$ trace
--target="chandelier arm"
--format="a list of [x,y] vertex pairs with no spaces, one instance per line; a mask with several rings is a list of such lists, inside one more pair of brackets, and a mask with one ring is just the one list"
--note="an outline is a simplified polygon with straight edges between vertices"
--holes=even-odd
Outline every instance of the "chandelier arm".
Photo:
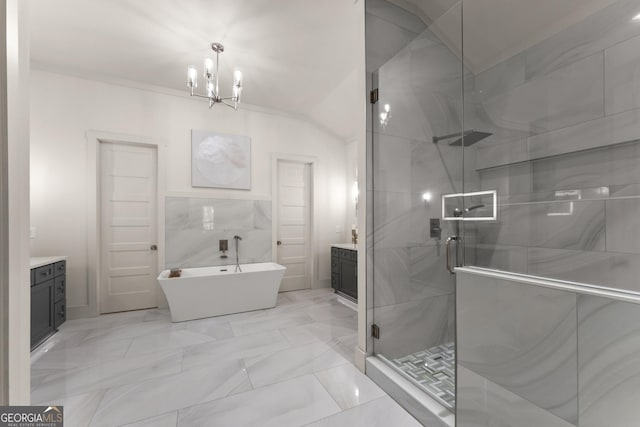
[[237,103],[235,104],[231,104],[227,102],[223,99],[222,98],[221,103],[224,105],[233,109],[237,111]]
[[189,96],[197,97],[199,98],[212,99],[208,96],[207,96],[195,93],[193,93]]

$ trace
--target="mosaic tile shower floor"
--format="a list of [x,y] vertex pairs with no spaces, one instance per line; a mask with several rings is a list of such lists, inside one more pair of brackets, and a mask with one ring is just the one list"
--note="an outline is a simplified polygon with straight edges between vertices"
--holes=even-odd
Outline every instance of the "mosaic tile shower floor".
[[455,408],[455,344],[452,342],[424,350],[399,358],[393,360],[393,364],[414,381],[429,394],[450,409]]

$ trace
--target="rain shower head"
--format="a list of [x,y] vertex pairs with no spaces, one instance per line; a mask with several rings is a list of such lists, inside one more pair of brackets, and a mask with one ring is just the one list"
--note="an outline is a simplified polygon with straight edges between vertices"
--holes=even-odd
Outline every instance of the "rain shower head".
[[451,146],[462,146],[464,142],[465,147],[472,145],[492,135],[492,133],[473,130],[468,130],[463,132],[462,136],[458,133],[451,134],[438,137],[432,137],[433,143],[437,143],[440,141],[454,138],[458,138],[449,144]]

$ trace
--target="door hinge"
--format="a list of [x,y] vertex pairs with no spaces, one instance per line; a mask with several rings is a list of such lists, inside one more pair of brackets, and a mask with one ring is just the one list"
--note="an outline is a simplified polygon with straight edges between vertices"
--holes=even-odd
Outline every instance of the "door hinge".
[[378,102],[379,98],[379,92],[378,88],[374,89],[370,92],[370,100],[371,104],[374,104]]
[[371,327],[371,336],[374,338],[379,339],[380,337],[380,328],[376,324],[372,324]]

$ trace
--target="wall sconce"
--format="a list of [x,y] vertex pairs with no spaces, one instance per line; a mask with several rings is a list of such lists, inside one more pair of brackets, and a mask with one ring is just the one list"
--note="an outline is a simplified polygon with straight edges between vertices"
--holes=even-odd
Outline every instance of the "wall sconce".
[[431,192],[430,192],[426,191],[428,192],[423,193],[422,198],[425,203],[425,204],[429,204],[432,199],[432,195]]

